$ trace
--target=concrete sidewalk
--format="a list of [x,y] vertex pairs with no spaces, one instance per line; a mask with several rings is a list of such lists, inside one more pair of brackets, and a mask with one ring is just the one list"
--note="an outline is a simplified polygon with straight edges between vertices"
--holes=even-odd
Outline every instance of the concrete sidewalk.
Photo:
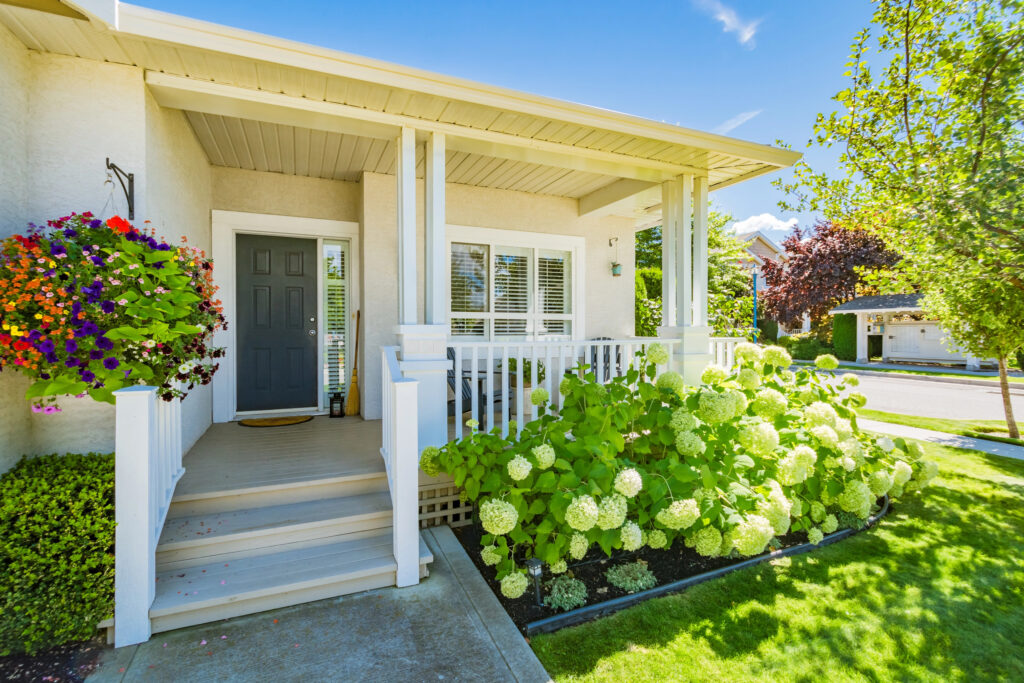
[[1020,460],[1024,460],[1024,446],[1021,446],[983,439],[952,434],[878,421],[863,419],[858,419],[858,425],[862,430],[887,434],[900,437],[909,438],[961,448],[980,451],[991,454]]
[[[964,369],[897,363],[857,363],[846,361],[841,361],[838,369],[830,372],[837,375],[847,372],[859,375],[898,379],[905,379],[932,382],[940,382],[989,387],[999,387],[998,371],[969,371]],[[1010,381],[1011,392],[1024,393],[1024,384],[1016,381]],[[794,361],[794,368],[814,367],[813,361]],[[1008,377],[1015,378],[1024,377],[1024,373],[1017,371],[1011,371]]]
[[502,681],[530,683],[551,679],[448,527],[438,527],[422,532],[435,558],[429,577],[413,588],[387,588],[159,634],[143,645],[107,650],[90,681],[345,681],[404,682],[425,681]]

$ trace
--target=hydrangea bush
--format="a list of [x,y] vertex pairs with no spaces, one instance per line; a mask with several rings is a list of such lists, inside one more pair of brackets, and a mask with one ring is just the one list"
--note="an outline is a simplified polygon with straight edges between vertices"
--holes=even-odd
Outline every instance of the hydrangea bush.
[[[884,494],[894,499],[925,486],[937,473],[918,443],[884,437],[875,439],[858,430],[856,409],[863,401],[849,390],[857,381],[851,374],[830,382],[814,369],[788,370],[792,359],[782,347],[739,344],[734,368],[708,367],[699,386],[686,386],[679,374],[658,370],[664,348],[654,344],[627,375],[602,384],[583,367],[560,383],[561,402],[557,411],[543,398],[539,417],[505,439],[496,428],[488,433],[473,431],[460,441],[423,451],[420,464],[428,474],[449,473],[468,499],[479,502],[484,562],[495,567],[504,595],[518,598],[526,589],[523,561],[534,556],[559,569],[582,558],[595,546],[608,555],[646,546],[661,550],[681,541],[703,556],[752,556],[762,553],[776,538],[791,532],[803,532],[813,544],[843,526],[861,526]],[[821,358],[818,367],[833,368],[832,358]]]
[[35,380],[26,394],[36,412],[58,412],[57,400],[70,394],[113,403],[113,391],[128,385],[144,383],[160,387],[164,400],[182,397],[196,385],[209,383],[224,352],[212,346],[213,333],[225,324],[212,280],[212,265],[203,252],[187,245],[172,246],[116,216],[103,222],[87,212],[49,221],[46,227],[30,225],[26,235],[16,235],[0,243],[0,370],[11,367]]

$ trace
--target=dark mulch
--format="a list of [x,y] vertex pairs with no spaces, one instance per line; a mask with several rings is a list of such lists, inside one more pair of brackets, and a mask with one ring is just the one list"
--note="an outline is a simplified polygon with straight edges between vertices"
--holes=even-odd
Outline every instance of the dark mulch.
[[103,637],[97,637],[92,640],[62,645],[45,652],[32,656],[23,654],[0,657],[0,680],[12,682],[67,682],[76,683],[82,681],[97,668],[100,653],[105,647]]
[[[605,578],[605,572],[614,565],[644,560],[654,574],[658,586],[740,562],[747,558],[704,558],[679,541],[668,550],[655,550],[647,547],[632,553],[618,553],[609,558],[595,545],[581,561],[569,565],[569,571],[573,577],[583,581],[587,588],[587,604],[592,605],[623,596],[627,593],[609,584]],[[495,569],[485,565],[480,558],[482,528],[478,522],[454,530],[456,536],[517,627],[524,632],[528,623],[557,614],[556,610],[536,604],[534,587],[532,581],[526,595],[511,601],[500,593],[500,582],[495,580]],[[806,535],[801,531],[778,538],[778,548],[786,548],[806,542]],[[544,584],[553,577],[545,568],[542,584],[542,599],[546,594]]]

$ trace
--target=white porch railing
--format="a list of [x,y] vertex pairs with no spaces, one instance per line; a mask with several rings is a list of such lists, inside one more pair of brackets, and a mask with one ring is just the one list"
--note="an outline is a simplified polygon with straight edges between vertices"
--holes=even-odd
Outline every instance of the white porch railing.
[[391,496],[393,515],[393,550],[396,562],[396,585],[400,587],[418,584],[419,579],[418,463],[419,457],[418,430],[418,382],[403,376],[398,357],[398,347],[382,347],[383,403],[381,453],[385,463]]
[[748,341],[745,337],[712,337],[710,340],[710,352],[713,357],[713,362],[723,367],[728,369],[732,367],[734,363],[734,351],[737,344]]
[[636,356],[646,345],[657,342],[670,348],[668,369],[674,370],[672,348],[681,342],[676,339],[630,338],[626,339],[516,342],[486,342],[448,341],[449,356],[454,362],[454,374],[449,374],[449,387],[454,395],[455,438],[462,438],[466,413],[480,424],[481,429],[490,430],[492,421],[500,425],[502,435],[507,437],[514,414],[516,432],[521,431],[523,424],[540,416],[538,408],[530,402],[532,388],[543,387],[557,406],[559,401],[559,384],[564,374],[581,365],[588,365],[600,383],[623,375],[638,362]]
[[115,643],[117,647],[144,642],[151,636],[149,613],[155,594],[155,551],[176,485],[184,472],[182,465],[181,408],[179,399],[167,403],[158,397],[158,388],[149,386],[134,386],[116,391],[115,464],[115,548]]

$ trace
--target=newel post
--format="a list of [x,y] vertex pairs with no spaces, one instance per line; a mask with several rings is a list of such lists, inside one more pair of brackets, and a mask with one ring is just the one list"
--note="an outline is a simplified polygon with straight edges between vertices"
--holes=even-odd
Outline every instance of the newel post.
[[151,497],[153,473],[151,455],[156,447],[155,415],[156,411],[156,387],[134,386],[114,392],[116,405],[115,448],[115,615],[115,646],[120,647],[147,641],[151,634],[149,610],[155,596],[155,557],[152,538],[153,528]]
[[397,428],[393,434],[394,458],[392,468],[393,548],[396,564],[396,586],[401,587],[416,585],[420,580],[419,555],[419,510],[418,489],[419,483],[418,450],[418,382],[404,379],[393,384],[393,413],[396,417]]

